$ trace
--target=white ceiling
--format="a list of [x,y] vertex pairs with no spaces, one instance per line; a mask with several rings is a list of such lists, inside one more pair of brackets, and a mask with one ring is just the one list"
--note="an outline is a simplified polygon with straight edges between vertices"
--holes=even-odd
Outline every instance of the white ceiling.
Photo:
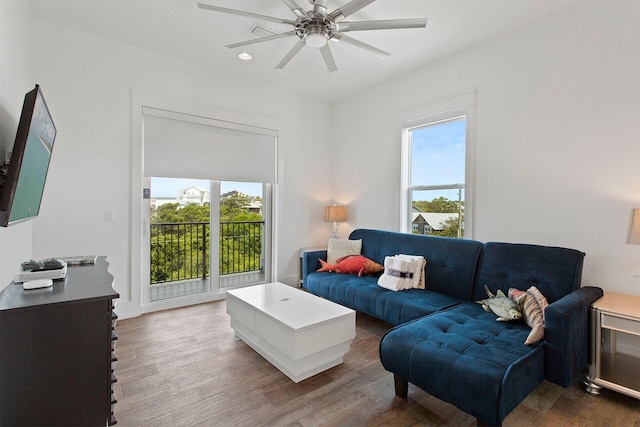
[[[378,0],[350,16],[348,21],[411,18],[429,18],[427,28],[352,32],[348,35],[391,53],[390,57],[382,59],[344,45],[330,44],[338,69],[334,74],[328,72],[319,52],[307,46],[282,70],[274,70],[275,66],[295,44],[296,38],[280,39],[231,50],[223,45],[255,38],[249,31],[255,23],[279,32],[290,31],[291,26],[199,9],[198,2],[294,20],[295,16],[282,0],[30,0],[33,16],[38,18],[99,36],[185,60],[206,68],[224,71],[253,80],[277,85],[329,101],[341,99],[461,50],[469,48],[588,1],[587,0]],[[331,11],[345,4],[349,0],[329,0],[328,7]],[[253,61],[240,61],[236,55],[244,50],[253,56]],[[308,0],[296,0],[306,11],[312,8]]]

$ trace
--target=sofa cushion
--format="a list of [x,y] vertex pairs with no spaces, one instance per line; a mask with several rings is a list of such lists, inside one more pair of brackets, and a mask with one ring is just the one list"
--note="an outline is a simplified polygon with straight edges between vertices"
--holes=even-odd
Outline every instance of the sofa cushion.
[[529,332],[529,328],[521,322],[495,322],[495,315],[485,312],[479,304],[466,302],[458,306],[416,320],[392,329],[382,338],[380,346],[380,357],[385,369],[416,385],[436,397],[451,403],[488,424],[496,425],[534,389],[544,380],[544,353],[541,344],[527,346],[523,344]]
[[484,244],[473,296],[474,301],[485,298],[484,286],[486,285],[495,293],[499,288],[506,294],[509,288],[514,288],[525,290],[533,286],[537,287],[551,304],[580,287],[584,253],[576,250],[571,249],[524,244],[499,243],[491,242]]
[[309,292],[353,309],[376,317],[393,325],[397,325],[455,305],[461,303],[460,299],[428,290],[412,289],[396,292],[378,286],[376,277],[366,276],[360,277],[323,272],[316,272],[307,276],[304,286]]
[[445,294],[463,300],[471,300],[478,262],[483,245],[479,242],[470,240],[418,235],[367,229],[357,229],[352,232],[349,239],[362,239],[362,255],[383,265],[385,257],[403,254],[415,255],[424,257],[427,263],[426,274],[426,285],[429,290]]

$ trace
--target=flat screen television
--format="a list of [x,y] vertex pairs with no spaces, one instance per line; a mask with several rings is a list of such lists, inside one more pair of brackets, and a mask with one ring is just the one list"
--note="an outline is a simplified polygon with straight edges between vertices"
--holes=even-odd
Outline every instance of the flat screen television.
[[57,131],[40,88],[37,84],[34,89],[28,92],[25,97],[11,156],[0,194],[0,226],[5,226],[37,216],[39,212],[54,142]]

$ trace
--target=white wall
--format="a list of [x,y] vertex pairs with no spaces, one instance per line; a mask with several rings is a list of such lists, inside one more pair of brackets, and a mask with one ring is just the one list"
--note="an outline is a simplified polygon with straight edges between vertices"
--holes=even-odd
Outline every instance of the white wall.
[[[399,229],[400,138],[396,114],[401,110],[468,89],[477,89],[474,237],[479,240],[515,241],[573,247],[587,252],[584,283],[603,286],[606,290],[640,294],[640,281],[631,277],[640,270],[640,247],[624,244],[630,208],[640,207],[640,107],[638,1],[597,2],[430,65],[332,107],[286,91],[202,69],[183,62],[35,20],[34,69],[19,47],[28,36],[25,7],[18,0],[0,2],[0,56],[18,65],[0,68],[0,124],[14,127],[24,93],[33,86],[34,78],[42,85],[59,130],[40,216],[33,223],[33,256],[38,257],[92,253],[108,255],[118,291],[130,298],[131,276],[131,89],[226,110],[281,119],[277,235],[278,279],[292,282],[298,273],[297,248],[324,244],[329,228],[322,220],[322,206],[331,201],[349,204],[350,220],[341,229],[342,236],[355,227]],[[0,231],[0,239],[19,245],[0,248],[0,273],[7,283],[18,262],[30,256],[31,223]],[[105,210],[115,211],[115,223],[106,224],[104,220]],[[333,139],[334,156],[325,144]],[[317,129],[318,116],[328,126]]]
[[[294,93],[202,69],[184,62],[47,23],[36,21],[35,45],[37,77],[43,86],[58,132],[40,217],[34,223],[34,255],[38,257],[95,254],[107,255],[117,291],[122,295],[121,302],[130,300],[132,287],[131,279],[132,263],[136,258],[130,249],[136,225],[130,223],[132,178],[130,173],[132,144],[131,101],[132,91],[161,96],[183,102],[252,115],[280,119],[282,126],[279,137],[279,181],[277,191],[277,279],[293,285],[298,277],[298,247],[311,245],[314,237],[309,231],[322,219],[322,208],[330,196],[324,181],[325,172],[331,164],[328,151],[319,149],[331,139],[331,107],[323,102],[310,100]],[[115,223],[105,223],[106,210],[115,212]],[[316,127],[317,122],[326,123],[326,127]],[[306,131],[311,127],[316,128],[312,134]]]
[[583,284],[602,286],[605,290],[640,295],[640,279],[631,277],[640,273],[640,247],[625,243],[631,209],[640,206],[640,2],[634,0],[594,1],[585,6],[420,69],[390,83],[353,97],[335,107],[334,151],[342,153],[334,161],[334,199],[350,206],[350,226],[399,230],[400,134],[396,114],[407,108],[471,89],[477,89],[476,108],[475,183],[473,222],[475,239],[483,241],[508,241],[572,247],[586,252]]
[[[2,0],[0,6],[0,161],[4,161],[5,148],[12,149],[25,93],[33,89],[35,85],[32,65],[31,22],[28,3],[21,0]],[[19,271],[20,263],[31,258],[32,252],[32,222],[25,222],[5,228],[0,228],[0,290],[9,284],[13,278],[13,274]]]

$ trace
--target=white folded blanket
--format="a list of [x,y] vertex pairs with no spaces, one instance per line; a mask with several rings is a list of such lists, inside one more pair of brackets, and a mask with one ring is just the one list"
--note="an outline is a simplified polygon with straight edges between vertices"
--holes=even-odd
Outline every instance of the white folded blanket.
[[425,281],[424,268],[426,264],[426,260],[421,256],[416,256],[400,254],[392,257],[385,257],[384,265],[385,269],[383,273],[378,280],[378,285],[384,288],[396,291],[407,289],[416,288],[425,289]]

